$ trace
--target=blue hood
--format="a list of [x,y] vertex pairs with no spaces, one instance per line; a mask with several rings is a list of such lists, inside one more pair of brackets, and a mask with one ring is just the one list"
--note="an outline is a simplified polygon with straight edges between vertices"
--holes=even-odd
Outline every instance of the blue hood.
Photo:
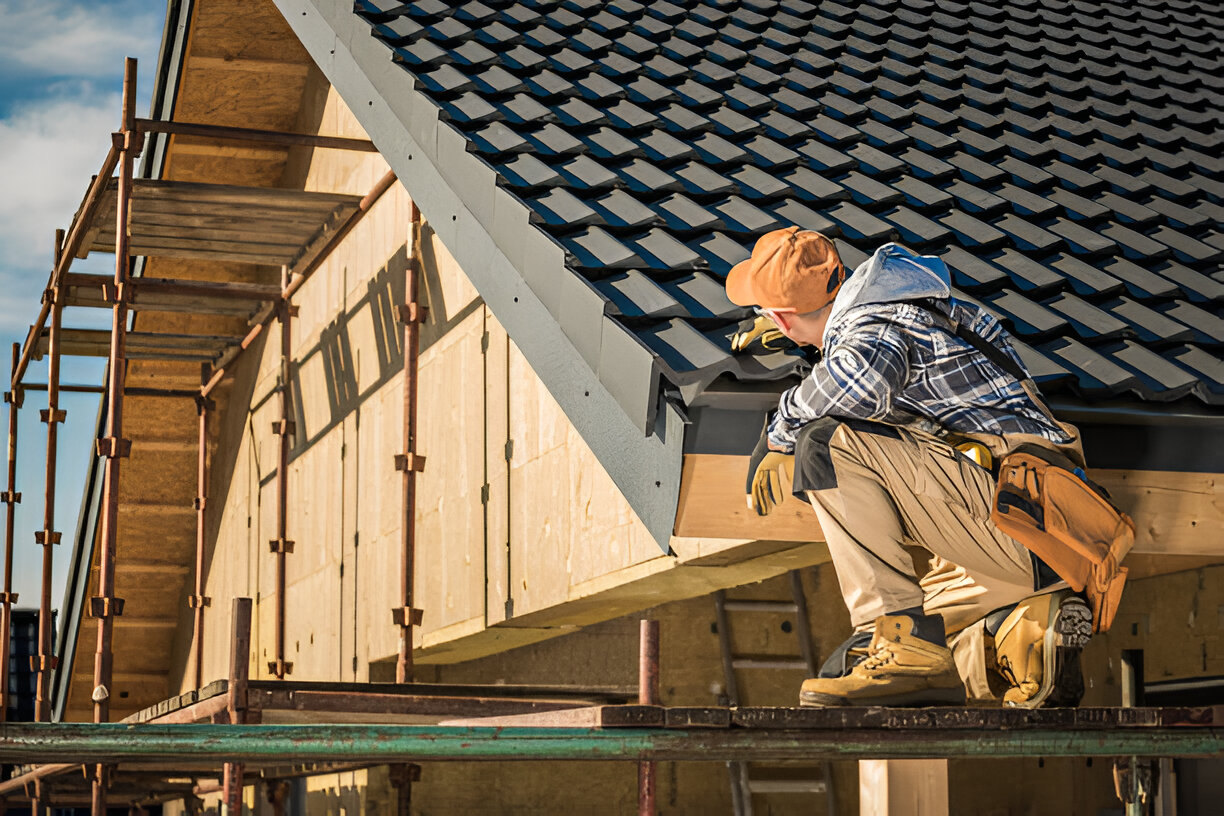
[[943,260],[936,256],[919,256],[897,243],[890,243],[881,247],[866,261],[857,267],[840,289],[835,299],[828,323],[831,328],[852,310],[862,306],[897,303],[928,298],[945,299],[951,295],[949,270]]

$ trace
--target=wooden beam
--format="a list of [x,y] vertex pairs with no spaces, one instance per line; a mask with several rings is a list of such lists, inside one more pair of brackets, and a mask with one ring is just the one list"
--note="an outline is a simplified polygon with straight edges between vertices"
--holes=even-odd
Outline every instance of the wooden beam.
[[1143,471],[1108,469],[1089,469],[1089,477],[1108,490],[1116,501],[1136,522],[1136,540],[1133,552],[1156,554],[1218,556],[1224,558],[1224,538],[1219,534],[1224,528],[1224,474],[1213,474],[1164,471]]
[[678,509],[674,534],[681,537],[737,538],[805,542],[823,541],[823,536],[814,512],[808,504],[790,496],[767,517],[758,516],[747,504],[744,488],[749,460],[746,456],[703,454],[689,454],[684,456]]
[[[1135,519],[1137,531],[1134,553],[1193,556],[1224,556],[1224,539],[1215,533],[1224,528],[1224,474],[1106,469],[1089,469],[1089,477],[1107,489],[1120,507]],[[679,536],[722,538],[752,538],[799,542],[824,540],[814,513],[808,505],[790,497],[768,517],[759,517],[745,505],[744,487],[749,457],[701,454],[685,455],[675,533]]]

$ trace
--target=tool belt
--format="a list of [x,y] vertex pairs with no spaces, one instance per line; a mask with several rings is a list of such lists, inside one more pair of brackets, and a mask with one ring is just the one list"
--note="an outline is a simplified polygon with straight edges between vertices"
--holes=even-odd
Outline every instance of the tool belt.
[[965,434],[959,438],[982,444],[993,456],[997,479],[990,517],[999,529],[1025,546],[1078,592],[1083,592],[1092,611],[1094,632],[1107,632],[1116,616],[1128,570],[1120,564],[1134,544],[1135,522],[1113,504],[1107,491],[1087,478],[1078,428],[1056,419],[1023,369],[990,342],[962,324],[955,323],[941,311],[928,307],[936,319],[1021,383],[1033,403],[1054,423],[1072,438],[1070,443],[1058,444],[1036,435]]
[[1135,523],[1111,502],[1107,492],[1087,479],[1083,471],[1064,456],[1043,446],[1023,444],[1002,458],[990,517],[997,527],[1037,555],[1075,590],[1084,593],[1092,611],[1094,632],[1108,631],[1116,614],[1128,571],[1120,563],[1134,545]]

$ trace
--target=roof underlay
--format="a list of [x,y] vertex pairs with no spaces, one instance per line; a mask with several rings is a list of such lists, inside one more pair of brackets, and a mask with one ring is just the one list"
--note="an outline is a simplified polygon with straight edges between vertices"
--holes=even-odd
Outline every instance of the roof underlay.
[[[851,267],[888,239],[946,258],[960,297],[980,303],[1004,320],[1045,392],[1091,402],[1119,400],[1224,406],[1224,246],[1220,146],[1221,14],[1210,4],[1149,0],[1132,8],[1089,2],[936,3],[910,0],[855,6],[794,0],[715,3],[557,0],[450,3],[361,0],[351,14],[345,2],[280,0],[285,15],[346,98],[358,88],[344,74],[361,72],[387,115],[366,111],[371,135],[393,165],[430,163],[471,219],[456,229],[486,232],[635,424],[648,432],[662,390],[689,404],[715,379],[792,381],[803,369],[797,356],[732,356],[728,337],[745,312],[726,301],[721,279],[764,231],[794,223],[833,235]],[[323,52],[333,39],[349,47],[345,60]],[[534,232],[520,235],[524,213]],[[323,24],[333,37],[309,34]]]

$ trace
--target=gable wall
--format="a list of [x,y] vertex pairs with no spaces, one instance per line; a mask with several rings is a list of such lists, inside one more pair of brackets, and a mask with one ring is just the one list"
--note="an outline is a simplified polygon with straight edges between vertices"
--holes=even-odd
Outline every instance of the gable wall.
[[[736,549],[737,560],[771,551],[739,540],[675,540],[679,560],[661,555],[656,543],[428,225],[424,226],[423,289],[430,312],[422,333],[418,450],[428,461],[418,481],[416,593],[426,615],[416,643],[427,650],[419,659],[453,661],[552,636],[585,622],[606,619],[665,597],[694,595],[746,579],[738,571],[706,566],[673,577],[676,567]],[[292,330],[299,422],[289,473],[289,536],[297,545],[287,564],[287,659],[295,662],[294,679],[366,680],[368,663],[386,662],[396,651],[398,634],[389,617],[399,591],[401,498],[392,456],[402,450],[403,385],[400,324],[386,321],[402,298],[411,199],[397,183],[302,289]],[[224,675],[228,652],[229,598],[248,595],[256,599],[252,675],[264,677],[275,650],[275,560],[266,543],[274,537],[277,447],[279,328],[275,326],[239,367],[216,438],[209,506],[211,547],[206,594],[214,599],[206,629],[205,680]],[[380,155],[320,151],[296,158],[306,190],[358,192],[370,189],[387,169]],[[329,134],[364,136],[339,97],[318,77],[319,87],[307,90],[299,124]],[[183,617],[177,640],[182,688],[191,676],[189,618]],[[748,579],[786,570],[793,557],[761,560]],[[802,549],[809,564],[821,553],[790,544],[779,549]],[[485,481],[490,485],[487,507],[480,499]]]

